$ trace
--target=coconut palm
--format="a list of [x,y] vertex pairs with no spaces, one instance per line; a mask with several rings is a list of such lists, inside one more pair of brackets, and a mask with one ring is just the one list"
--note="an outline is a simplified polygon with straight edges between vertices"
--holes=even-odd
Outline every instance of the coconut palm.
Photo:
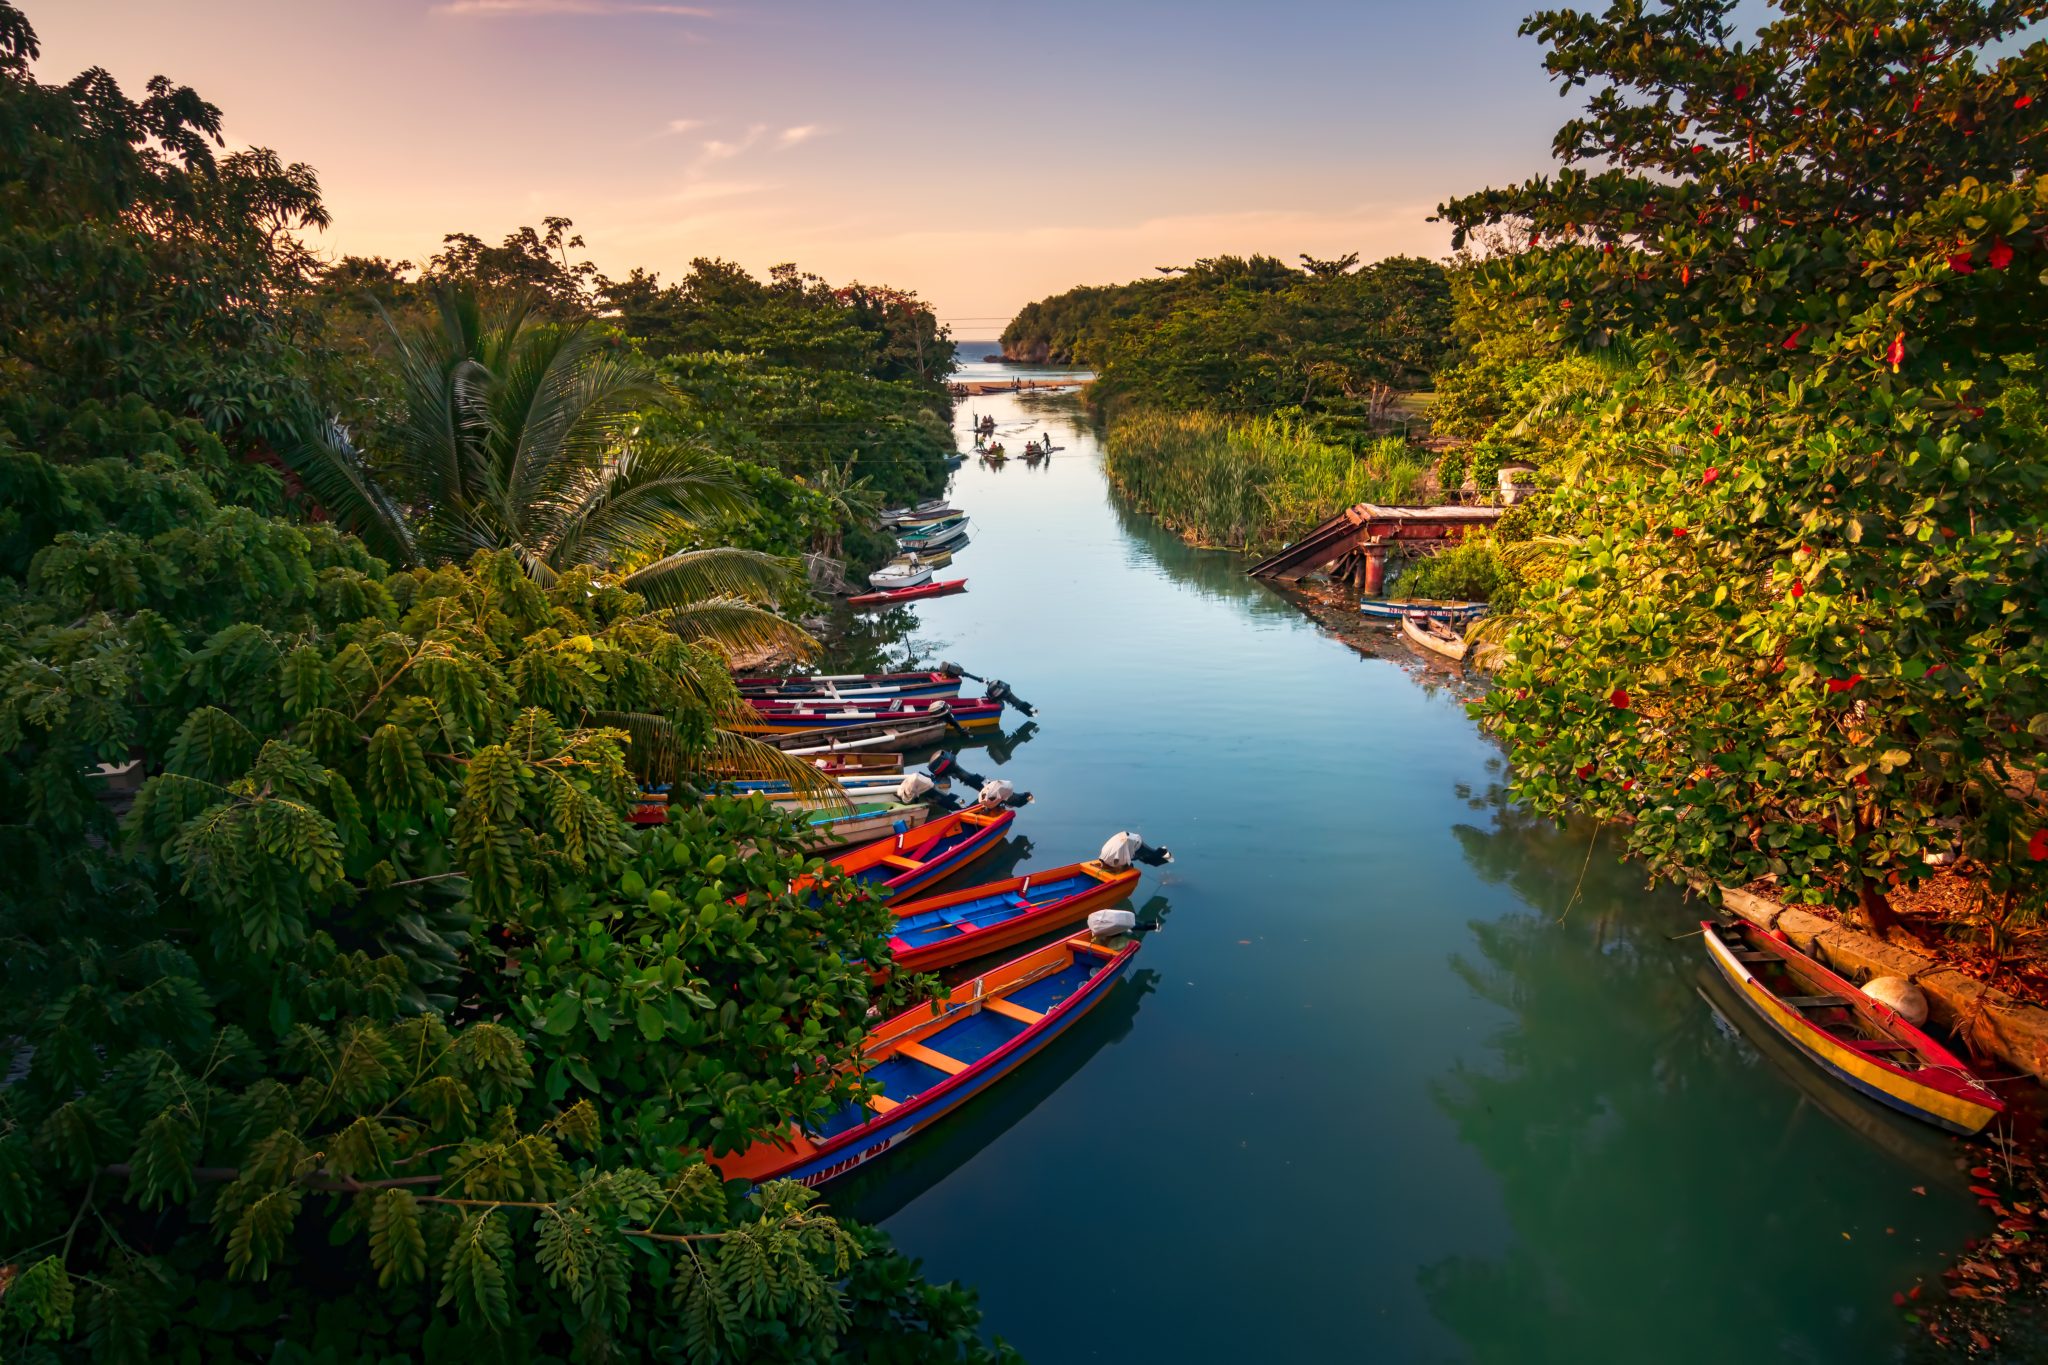
[[[582,323],[545,322],[523,304],[487,320],[470,290],[452,287],[439,294],[437,322],[407,331],[386,313],[401,395],[388,440],[367,457],[333,425],[289,452],[292,468],[333,516],[385,559],[404,568],[464,562],[481,549],[511,549],[530,577],[547,587],[572,570],[596,568],[644,598],[667,628],[717,661],[775,652],[808,655],[816,642],[769,606],[794,579],[790,560],[749,550],[697,544],[706,521],[746,510],[751,502],[724,464],[701,446],[639,442],[635,413],[666,398],[659,377],[638,357]],[[786,773],[793,767],[775,750],[720,731],[707,747],[716,762]],[[682,681],[712,714],[729,719],[749,714],[722,668],[717,674]],[[678,717],[604,717],[635,732],[642,755],[674,754]]]
[[856,524],[877,525],[881,506],[880,496],[866,476],[853,476],[854,460],[850,457],[842,466],[828,462],[819,472],[799,481],[826,501],[831,513],[830,519],[816,531],[812,544],[813,552],[834,560],[843,559],[843,527]]

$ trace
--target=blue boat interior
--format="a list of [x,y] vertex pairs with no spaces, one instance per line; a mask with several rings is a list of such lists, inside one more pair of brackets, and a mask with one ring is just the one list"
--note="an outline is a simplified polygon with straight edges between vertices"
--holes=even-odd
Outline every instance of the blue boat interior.
[[[1030,1027],[1025,1021],[986,1009],[976,1009],[921,1040],[924,1047],[970,1066],[986,1058]],[[1016,1005],[1043,1015],[1073,995],[1108,964],[1106,959],[1079,953],[1069,965],[1001,997]],[[902,1105],[947,1079],[948,1073],[915,1058],[898,1054],[887,1057],[866,1071],[864,1079],[886,1097]],[[878,1117],[875,1111],[862,1104],[848,1104],[811,1127],[813,1140],[827,1140]]]
[[[986,832],[986,826],[971,826],[963,824],[930,844],[918,857],[927,867],[956,851],[963,845]],[[856,880],[868,884],[876,884],[906,875],[905,869],[884,865],[880,865],[863,870],[856,876]]]
[[1096,880],[1082,873],[1033,883],[1024,891],[1006,891],[899,918],[893,937],[913,948],[946,939],[974,929],[1002,923],[1054,901],[1062,900],[1099,885]]

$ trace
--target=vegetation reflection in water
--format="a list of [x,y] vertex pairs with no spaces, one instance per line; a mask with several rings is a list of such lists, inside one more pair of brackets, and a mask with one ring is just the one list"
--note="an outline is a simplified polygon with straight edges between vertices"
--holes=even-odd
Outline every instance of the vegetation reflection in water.
[[1499,754],[1474,730],[1447,675],[1357,656],[1243,573],[1238,556],[1196,550],[1107,494],[1089,427],[1071,400],[1001,396],[961,405],[1054,432],[1066,449],[1040,470],[964,468],[952,496],[976,518],[968,594],[881,617],[862,659],[950,657],[1018,684],[1045,713],[1002,773],[1039,796],[990,875],[1071,861],[1127,823],[1174,845],[1180,859],[1154,892],[1172,901],[1173,923],[1148,941],[1138,977],[1028,1070],[834,1196],[852,1213],[882,1219],[907,1252],[978,1288],[992,1328],[1037,1361],[1104,1358],[1234,1361],[1257,1356],[1518,1362],[1887,1358],[1904,1338],[1889,1300],[1981,1227],[1952,1178],[1951,1146],[1867,1106],[1823,1106],[1805,1078],[1717,1020],[1701,992],[1696,905],[1654,892],[1583,830],[1560,830],[1505,803]]

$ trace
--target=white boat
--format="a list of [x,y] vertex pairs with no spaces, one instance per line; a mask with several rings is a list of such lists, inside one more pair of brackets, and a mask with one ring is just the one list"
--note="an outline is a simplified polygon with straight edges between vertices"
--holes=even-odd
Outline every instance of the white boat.
[[923,586],[933,580],[933,569],[913,555],[906,561],[893,562],[869,575],[870,586],[876,590],[893,590]]

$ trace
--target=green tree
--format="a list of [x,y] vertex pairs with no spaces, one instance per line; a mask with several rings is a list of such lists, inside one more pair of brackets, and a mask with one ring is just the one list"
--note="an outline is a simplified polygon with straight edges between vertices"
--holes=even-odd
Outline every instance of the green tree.
[[2029,3],[1787,3],[1746,40],[1718,0],[1540,13],[1524,27],[1549,45],[1548,65],[1567,85],[1594,88],[1586,112],[1558,135],[1564,173],[1447,205],[1459,231],[1526,223],[1529,247],[1482,263],[1476,279],[1566,347],[1636,347],[1659,387],[1616,394],[1572,444],[1583,470],[1533,513],[1536,531],[1564,547],[1556,578],[1532,586],[1506,641],[1513,657],[1482,711],[1513,748],[1519,790],[1548,810],[1575,805],[1627,824],[1629,848],[1663,875],[1731,883],[1770,873],[1788,898],[1860,907],[1881,927],[1891,920],[1888,890],[1928,876],[1930,856],[1961,855],[1999,914],[2037,911],[2048,891],[2048,820],[2034,778],[2045,758],[2048,567],[2040,551],[2048,457],[2041,416],[2044,185],[2039,176],[2048,44],[2019,41],[2048,7]]

